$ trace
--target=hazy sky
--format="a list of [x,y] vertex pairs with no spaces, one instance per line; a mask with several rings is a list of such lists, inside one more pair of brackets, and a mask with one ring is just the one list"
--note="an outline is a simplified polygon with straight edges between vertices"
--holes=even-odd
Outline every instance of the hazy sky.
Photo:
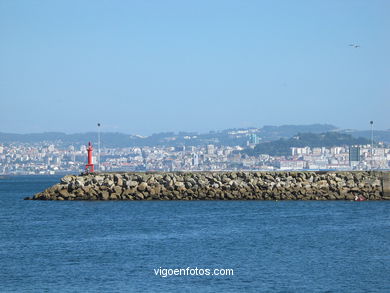
[[[181,1],[158,0],[122,1],[37,1],[0,0],[0,132],[32,132],[51,131],[82,132],[96,129],[96,122],[100,121],[103,126],[102,130],[144,134],[165,131],[204,131],[238,127],[289,124],[329,123],[344,128],[369,129],[368,120],[374,120],[376,129],[390,129],[390,0],[309,0],[305,1],[291,0]],[[360,48],[349,47],[350,42],[360,44]]]

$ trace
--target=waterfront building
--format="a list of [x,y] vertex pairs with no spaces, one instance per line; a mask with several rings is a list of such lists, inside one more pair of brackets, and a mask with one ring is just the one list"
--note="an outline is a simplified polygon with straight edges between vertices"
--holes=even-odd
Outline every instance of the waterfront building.
[[349,149],[349,158],[350,166],[353,167],[357,165],[360,160],[360,147],[356,146],[351,146]]

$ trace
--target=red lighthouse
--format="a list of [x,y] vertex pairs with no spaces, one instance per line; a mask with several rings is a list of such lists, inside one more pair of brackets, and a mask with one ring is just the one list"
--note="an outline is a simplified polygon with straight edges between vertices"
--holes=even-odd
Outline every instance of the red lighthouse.
[[92,158],[92,154],[93,150],[91,143],[89,141],[87,150],[88,154],[88,163],[85,167],[86,171],[86,173],[89,173],[94,172],[94,166]]

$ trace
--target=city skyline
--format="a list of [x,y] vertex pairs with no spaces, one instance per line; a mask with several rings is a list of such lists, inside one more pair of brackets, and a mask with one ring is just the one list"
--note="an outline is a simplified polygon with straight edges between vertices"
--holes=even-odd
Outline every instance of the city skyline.
[[91,157],[88,151],[87,145],[76,146],[70,145],[66,147],[53,143],[18,144],[14,143],[6,146],[0,146],[0,175],[47,175],[75,173],[85,172],[87,166],[94,166],[96,172],[153,171],[224,171],[228,170],[235,171],[325,170],[389,170],[390,164],[390,148],[383,145],[373,148],[369,145],[365,145],[350,147],[343,145],[328,147],[291,147],[288,154],[282,155],[271,155],[266,153],[258,155],[249,155],[243,152],[246,147],[252,148],[256,147],[248,136],[247,146],[227,146],[210,144],[201,146],[180,146],[176,147],[162,146],[153,146],[114,148],[102,148],[102,160],[99,164],[97,149],[91,149]]
[[169,131],[204,131],[267,125],[325,123],[335,124],[344,129],[367,129],[368,121],[375,120],[375,129],[389,129],[387,110],[390,106],[388,77],[390,73],[390,40],[386,37],[390,22],[387,15],[390,5],[388,1],[328,1],[324,2],[302,1],[198,1],[194,2],[168,1],[126,1],[122,2],[78,1],[0,1],[0,8],[0,132],[27,133],[49,131],[72,133],[96,130],[96,120],[101,121],[106,131],[148,134]]

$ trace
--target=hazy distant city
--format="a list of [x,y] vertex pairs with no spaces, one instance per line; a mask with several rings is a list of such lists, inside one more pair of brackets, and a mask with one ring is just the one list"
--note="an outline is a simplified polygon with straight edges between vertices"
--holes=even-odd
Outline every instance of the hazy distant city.
[[[155,145],[151,145],[150,139],[144,138],[148,145],[143,145],[138,140],[136,144],[128,147],[115,146],[107,147],[114,142],[105,141],[109,135],[102,136],[101,147],[99,156],[96,134],[88,134],[93,141],[95,170],[100,171],[185,171],[256,170],[384,170],[390,168],[390,149],[387,143],[382,141],[376,141],[373,146],[365,139],[358,140],[347,135],[342,136],[336,132],[328,132],[338,136],[331,139],[350,138],[349,144],[333,142],[329,145],[307,145],[293,146],[297,136],[287,139],[290,133],[296,130],[292,125],[293,129],[273,128],[271,132],[264,129],[254,129],[227,130],[223,132],[207,134],[207,140],[200,141],[201,135],[189,135],[184,133],[173,135],[171,133],[159,134],[160,141],[154,141]],[[69,143],[62,140],[37,142],[29,140],[24,141],[19,137],[17,142],[8,141],[4,142],[0,141],[0,175],[36,175],[74,173],[80,173],[84,171],[87,158],[86,144],[79,142]],[[329,126],[320,125],[315,128],[307,126],[315,133],[321,133],[324,129],[329,131]],[[274,152],[283,142],[285,151]],[[262,152],[266,144],[272,151]],[[318,138],[315,134],[309,134],[311,140]],[[350,144],[356,142],[366,142],[363,144]],[[186,143],[176,143],[181,140]],[[272,139],[270,132],[274,135]]]

